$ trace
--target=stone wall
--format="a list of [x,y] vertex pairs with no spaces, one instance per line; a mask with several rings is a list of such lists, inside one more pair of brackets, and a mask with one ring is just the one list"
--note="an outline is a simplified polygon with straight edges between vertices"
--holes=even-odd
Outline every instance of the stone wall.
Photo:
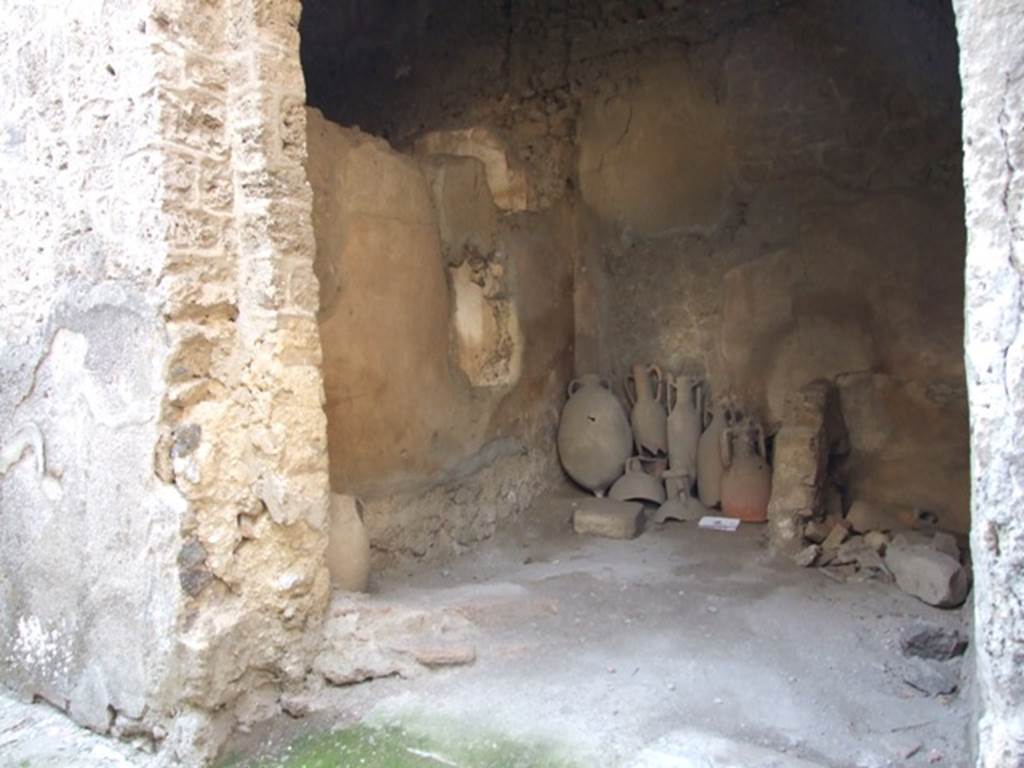
[[483,126],[504,135],[528,176],[532,205],[541,210],[576,202],[576,361],[619,381],[635,359],[652,360],[690,375],[707,375],[716,393],[732,392],[776,430],[785,396],[818,377],[836,382],[847,408],[852,448],[848,496],[869,499],[891,510],[929,509],[945,527],[966,532],[969,519],[966,403],[962,357],[963,251],[956,40],[952,9],[942,3],[842,2],[825,5],[751,0],[699,5],[671,2],[427,2],[410,5],[312,2],[305,5],[303,54],[313,103],[335,120],[386,136],[401,150],[428,131]]
[[[303,680],[308,662],[306,640],[324,612],[330,587],[323,559],[329,489],[320,348],[316,320],[318,289],[313,270],[312,195],[305,176],[306,136],[303,78],[298,58],[298,1],[236,0],[230,3],[160,2],[151,20],[167,70],[160,84],[160,123],[167,153],[165,210],[175,216],[163,282],[169,297],[163,308],[171,350],[161,417],[164,431],[156,452],[156,473],[187,499],[189,507],[180,527],[184,542],[178,560],[186,601],[180,628],[182,701],[200,713],[218,712],[218,726],[230,727],[233,714],[246,721],[275,712],[277,689]],[[187,717],[178,716],[178,728],[190,728]]]
[[1024,764],[1024,688],[1019,662],[1024,651],[1024,611],[1019,578],[1024,562],[1024,487],[1021,483],[1021,463],[1024,452],[1024,408],[1022,324],[1022,237],[1024,212],[1024,95],[1020,83],[1024,70],[1024,9],[1012,1],[956,2],[963,86],[964,164],[968,236],[966,340],[972,435],[972,548],[975,584],[975,649],[980,710],[977,726],[976,765],[986,768]]
[[93,729],[149,739],[172,758],[195,764],[212,754],[236,719],[249,720],[274,711],[279,687],[303,679],[308,659],[303,641],[322,616],[329,590],[323,559],[328,491],[310,192],[305,176],[304,86],[298,59],[298,2],[151,0],[116,4],[96,2],[50,9],[46,3],[14,2],[0,23],[3,87],[2,304],[3,346],[0,394],[0,661],[4,680],[26,696],[41,696]]

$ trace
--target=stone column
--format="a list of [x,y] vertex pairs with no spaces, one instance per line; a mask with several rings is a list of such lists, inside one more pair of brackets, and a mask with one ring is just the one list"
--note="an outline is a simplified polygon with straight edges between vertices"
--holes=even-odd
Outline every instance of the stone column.
[[1024,677],[1020,665],[1024,654],[1024,430],[1024,351],[1022,275],[1024,268],[1024,7],[1014,0],[957,0],[964,116],[963,133],[968,246],[966,280],[966,344],[971,430],[972,494],[972,547],[975,581],[975,642],[980,718],[977,724],[977,765],[992,768],[1024,764]]

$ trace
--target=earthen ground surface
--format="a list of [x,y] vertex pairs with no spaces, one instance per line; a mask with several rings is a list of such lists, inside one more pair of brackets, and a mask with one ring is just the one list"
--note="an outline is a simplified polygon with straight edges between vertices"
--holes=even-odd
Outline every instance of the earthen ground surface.
[[[240,764],[287,753],[287,746],[301,736],[366,723],[483,734],[530,743],[549,744],[586,766],[653,766],[863,766],[966,765],[966,695],[928,698],[902,682],[908,664],[897,645],[900,631],[916,620],[958,627],[962,613],[931,608],[879,582],[839,583],[821,573],[770,559],[764,546],[765,528],[747,525],[735,533],[699,530],[695,525],[671,523],[626,541],[574,536],[568,525],[573,496],[546,497],[534,507],[529,523],[442,568],[413,568],[377,576],[371,601],[403,608],[458,611],[474,620],[475,665],[434,672],[409,680],[392,677],[350,687],[327,688],[311,699],[312,713],[299,720],[284,716],[237,737],[231,751],[251,756]],[[56,766],[70,764],[93,766],[149,766],[154,758],[79,729],[47,706],[0,701],[0,765]]]
[[927,698],[902,681],[909,663],[899,651],[899,633],[915,620],[958,627],[963,613],[933,609],[879,581],[839,583],[818,571],[771,560],[764,546],[765,528],[745,525],[736,533],[697,530],[696,525],[671,523],[630,541],[577,537],[570,532],[571,496],[552,496],[534,506],[531,523],[442,568],[407,569],[377,577],[373,599],[405,608],[460,611],[476,623],[476,663],[407,680],[391,677],[353,687],[327,688],[313,700],[314,712],[301,720],[279,719],[237,741],[234,747],[250,755],[275,755],[297,737],[357,723],[447,723],[462,733],[478,730],[512,739],[560,745],[584,766],[782,765],[861,766],[966,765],[967,694]]

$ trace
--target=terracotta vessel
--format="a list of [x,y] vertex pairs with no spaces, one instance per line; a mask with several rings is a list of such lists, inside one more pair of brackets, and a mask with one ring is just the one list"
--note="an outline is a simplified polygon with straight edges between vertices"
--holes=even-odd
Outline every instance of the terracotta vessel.
[[749,522],[766,522],[767,510],[771,494],[771,468],[767,461],[764,431],[752,418],[725,430],[721,436],[721,451],[724,470],[721,481],[721,501],[723,515]]
[[659,366],[638,364],[633,366],[633,373],[624,380],[624,389],[631,408],[631,422],[637,449],[655,455],[667,453],[667,415],[662,399],[664,380]]
[[669,466],[673,471],[688,474],[691,478],[696,476],[698,444],[701,436],[703,413],[703,395],[702,382],[698,379],[683,377],[676,378],[669,376],[666,382],[666,404],[669,410],[667,421],[667,434]]
[[333,586],[346,591],[366,591],[368,583],[370,567],[370,542],[362,518],[362,504],[356,497],[332,493],[329,514],[328,544],[326,554],[326,559]]
[[633,500],[644,501],[660,504],[665,501],[665,491],[661,479],[647,472],[644,467],[645,458],[635,456],[628,459],[625,465],[625,473],[612,487],[609,493],[610,498],[621,501],[629,501]]
[[617,398],[613,395],[608,384],[597,375],[589,374],[569,384],[569,399],[562,412],[557,439],[558,452],[562,465],[573,480],[599,496],[622,475],[625,462],[632,452],[632,434],[625,412]]
[[715,405],[706,428],[698,443],[697,460],[697,479],[698,493],[701,503],[709,509],[718,505],[721,500],[720,486],[723,469],[720,446],[722,434],[730,425],[732,411],[728,400],[721,400]]

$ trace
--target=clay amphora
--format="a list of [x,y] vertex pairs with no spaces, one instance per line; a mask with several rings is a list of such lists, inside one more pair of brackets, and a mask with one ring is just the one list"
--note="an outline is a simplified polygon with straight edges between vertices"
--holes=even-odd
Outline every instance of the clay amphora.
[[709,422],[698,443],[697,458],[697,475],[698,495],[704,506],[710,509],[718,505],[721,499],[720,484],[723,470],[720,445],[723,431],[730,426],[731,410],[728,401],[722,400],[715,405]]
[[632,453],[632,434],[624,409],[607,384],[598,375],[588,374],[569,384],[569,399],[562,412],[557,439],[559,457],[564,468],[573,480],[599,496],[622,475],[625,462]]
[[633,366],[633,373],[624,380],[624,389],[631,408],[631,421],[634,437],[638,450],[654,455],[667,453],[667,415],[662,399],[663,376],[659,367],[653,364],[646,366],[638,364]]
[[771,494],[771,470],[767,460],[764,432],[760,425],[749,419],[725,430],[721,436],[721,451],[724,470],[721,481],[721,501],[723,515],[749,522],[766,522],[767,510]]
[[362,504],[356,497],[332,493],[329,514],[328,544],[326,554],[326,559],[333,586],[346,591],[367,591],[370,566],[370,542],[362,518]]
[[702,385],[699,380],[685,377],[674,378],[670,376],[666,383],[666,404],[669,410],[667,421],[667,434],[669,466],[674,472],[681,472],[692,477],[696,477],[698,443],[701,435],[703,414]]

